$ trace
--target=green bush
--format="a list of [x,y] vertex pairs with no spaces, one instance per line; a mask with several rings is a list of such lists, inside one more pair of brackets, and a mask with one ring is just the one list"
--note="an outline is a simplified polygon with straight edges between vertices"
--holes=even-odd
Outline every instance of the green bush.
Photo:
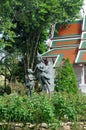
[[54,109],[54,113],[57,119],[61,121],[86,121],[86,95],[81,93],[74,94],[74,93],[61,92],[58,92],[54,93],[52,98],[51,101],[53,105],[55,110]]
[[7,85],[5,89],[4,86],[0,86],[0,95],[4,95],[4,93],[9,94],[11,94],[11,89],[9,85]]
[[7,94],[11,94],[11,89],[9,85],[8,84],[4,90],[5,93]]
[[32,97],[24,96],[19,96],[15,93],[11,95],[6,95],[0,96],[0,121],[17,122],[24,122],[38,123],[36,124],[44,122],[53,124],[57,124],[58,121],[86,121],[86,96],[85,94],[77,93],[78,94],[63,92],[56,92],[51,95],[51,99],[49,99],[49,97],[45,95],[43,95],[33,94]]
[[63,65],[61,62],[61,64],[58,68],[57,66],[55,73],[56,71],[55,78],[55,90],[59,92],[59,91],[72,92],[76,93],[78,90],[77,82],[76,78],[75,73],[72,66],[69,61],[69,59],[63,59],[62,63],[63,61]]
[[80,93],[79,93],[75,95],[74,98],[75,102],[75,106],[77,113],[77,120],[80,121],[86,121],[86,94]]
[[73,121],[77,119],[77,115],[76,106],[74,105],[76,105],[72,97],[74,94],[72,95],[73,94],[68,94],[64,92],[61,93],[57,92],[59,93],[56,92],[53,96],[51,100],[55,109],[54,113],[55,111],[55,116],[59,119],[57,120],[68,121]]
[[45,96],[34,95],[30,98],[29,98],[26,96],[24,96],[22,97],[15,94],[10,96],[6,95],[4,97],[0,97],[0,121],[5,120],[5,121],[26,122],[36,123],[40,122],[38,123],[45,122],[52,122],[54,119],[54,113],[53,106],[47,97]]
[[3,86],[0,86],[0,95],[4,95],[4,90]]

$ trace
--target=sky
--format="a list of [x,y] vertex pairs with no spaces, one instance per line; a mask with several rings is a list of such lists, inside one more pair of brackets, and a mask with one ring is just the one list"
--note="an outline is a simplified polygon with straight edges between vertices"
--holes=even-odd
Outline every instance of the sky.
[[86,0],[84,0],[84,6],[83,7],[85,15],[86,13]]

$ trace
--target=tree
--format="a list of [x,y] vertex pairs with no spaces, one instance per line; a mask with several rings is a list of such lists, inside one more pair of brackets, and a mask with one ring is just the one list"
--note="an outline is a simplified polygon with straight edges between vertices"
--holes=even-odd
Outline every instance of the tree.
[[[34,56],[35,58],[36,53],[39,48],[40,45],[44,40],[46,38],[45,31],[46,29],[46,31],[50,29],[51,25],[55,23],[56,22],[58,22],[58,24],[61,24],[69,21],[75,19],[76,14],[78,17],[78,13],[81,7],[82,3],[82,1],[77,1],[77,0],[70,2],[70,0],[65,1],[59,0],[61,1],[56,0],[52,1],[52,0],[49,1],[45,0],[40,0],[42,1],[36,0],[28,1],[26,0],[19,2],[16,0],[17,1],[13,12],[14,12],[15,16],[14,17],[16,23],[17,21],[17,30],[18,28],[17,34],[20,35],[21,43],[20,43],[22,47],[23,56],[26,57],[27,62],[27,67],[25,68],[33,68],[34,60]],[[19,48],[19,45],[18,46]],[[26,53],[26,56],[25,55]]]
[[74,70],[72,66],[69,61],[69,59],[63,59],[62,64],[59,68],[56,69],[56,73],[55,84],[56,88],[55,86],[56,91],[60,91],[73,92],[77,92],[78,91],[78,87],[76,78]]
[[4,36],[1,42],[5,43],[5,48],[9,53],[13,53],[16,49],[21,53],[24,64],[25,72],[26,73],[27,68],[32,68],[34,67],[34,63],[37,52],[40,48],[44,48],[41,45],[48,36],[48,30],[50,30],[52,24],[55,24],[57,21],[59,25],[62,24],[66,23],[79,17],[79,12],[82,6],[83,2],[83,0],[41,0],[0,0],[0,15],[1,13],[0,19],[1,27],[0,25],[1,30],[4,29]]

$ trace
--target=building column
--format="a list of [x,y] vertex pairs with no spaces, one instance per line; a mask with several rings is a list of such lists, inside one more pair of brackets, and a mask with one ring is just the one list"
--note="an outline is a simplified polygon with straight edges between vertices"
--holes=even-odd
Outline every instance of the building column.
[[81,84],[83,84],[84,86],[85,82],[85,66],[83,64],[82,68],[81,79]]

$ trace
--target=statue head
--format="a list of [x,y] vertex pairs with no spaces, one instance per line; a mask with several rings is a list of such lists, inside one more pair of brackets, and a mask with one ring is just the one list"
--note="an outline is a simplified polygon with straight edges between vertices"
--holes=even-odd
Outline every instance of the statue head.
[[37,52],[37,62],[43,62],[42,56]]

